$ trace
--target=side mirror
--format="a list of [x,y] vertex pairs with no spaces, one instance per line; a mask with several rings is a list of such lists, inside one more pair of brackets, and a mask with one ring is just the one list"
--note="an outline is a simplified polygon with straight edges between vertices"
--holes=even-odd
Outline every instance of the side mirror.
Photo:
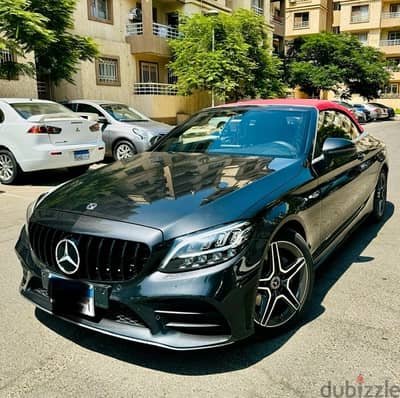
[[98,119],[98,123],[103,124],[109,124],[109,122],[106,117],[103,116],[99,116]]
[[336,138],[330,137],[325,140],[322,148],[322,152],[325,158],[335,158],[346,157],[346,158],[350,157],[355,156],[357,151],[356,146],[351,140],[343,138]]

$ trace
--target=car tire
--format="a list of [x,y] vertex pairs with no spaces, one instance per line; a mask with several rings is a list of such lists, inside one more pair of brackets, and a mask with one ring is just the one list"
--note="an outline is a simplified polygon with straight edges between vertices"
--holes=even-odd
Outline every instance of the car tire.
[[11,152],[7,150],[3,149],[4,150],[0,150],[0,183],[6,185],[14,183],[21,176],[22,172],[15,158]]
[[371,220],[376,223],[379,223],[383,219],[385,211],[387,199],[387,172],[384,170],[382,170],[379,175],[374,194],[373,210],[371,214]]
[[125,140],[121,140],[123,141],[118,141],[115,145],[113,151],[113,156],[114,160],[126,160],[132,158],[137,152],[136,148],[135,148],[134,144],[129,141]]
[[83,165],[79,166],[76,166],[68,168],[69,173],[74,177],[77,177],[82,175],[87,172],[90,166],[91,165]]
[[304,316],[307,312],[311,299],[314,281],[314,264],[307,244],[300,234],[290,229],[274,237],[267,250],[263,262],[256,294],[254,317],[254,323],[256,336],[275,336],[293,328]]

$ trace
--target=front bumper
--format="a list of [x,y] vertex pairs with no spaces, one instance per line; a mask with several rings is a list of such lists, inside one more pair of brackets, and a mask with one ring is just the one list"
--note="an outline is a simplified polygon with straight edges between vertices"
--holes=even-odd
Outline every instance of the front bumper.
[[176,350],[188,350],[209,348],[226,345],[247,337],[253,333],[253,312],[256,288],[258,281],[258,266],[249,268],[244,257],[216,266],[200,270],[175,274],[168,274],[155,271],[132,281],[103,283],[91,282],[95,290],[95,302],[96,316],[92,318],[83,315],[55,310],[49,296],[44,276],[47,272],[46,266],[40,262],[31,249],[26,230],[24,227],[16,246],[16,251],[23,268],[23,276],[20,289],[22,295],[43,310],[58,317],[83,327],[120,338]]

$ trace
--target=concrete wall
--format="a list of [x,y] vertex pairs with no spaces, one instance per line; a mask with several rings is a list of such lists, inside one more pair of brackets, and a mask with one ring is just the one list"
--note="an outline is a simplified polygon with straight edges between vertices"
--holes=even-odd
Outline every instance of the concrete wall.
[[[25,75],[21,75],[15,80],[0,79],[0,97],[16,97],[33,98],[37,98],[37,88],[36,79],[29,77]],[[28,54],[25,59],[20,57],[16,58],[18,62],[34,62],[34,58],[32,54]]]

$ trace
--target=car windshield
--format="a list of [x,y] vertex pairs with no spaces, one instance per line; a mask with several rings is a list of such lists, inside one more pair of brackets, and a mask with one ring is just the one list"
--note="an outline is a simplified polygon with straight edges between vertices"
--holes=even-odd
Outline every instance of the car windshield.
[[122,104],[101,104],[102,108],[112,117],[116,120],[122,122],[133,122],[133,121],[137,122],[148,121],[148,118],[132,108],[126,105]]
[[217,109],[202,112],[194,116],[186,123],[176,129],[158,144],[154,149],[155,151],[224,154],[243,156],[256,156],[294,158],[299,157],[304,151],[310,124],[311,108],[298,108],[274,107],[255,108]]
[[17,113],[25,119],[28,119],[33,116],[55,114],[65,114],[74,117],[77,115],[67,108],[62,105],[57,103],[47,102],[28,102],[26,103],[12,103],[10,104],[14,109]]

